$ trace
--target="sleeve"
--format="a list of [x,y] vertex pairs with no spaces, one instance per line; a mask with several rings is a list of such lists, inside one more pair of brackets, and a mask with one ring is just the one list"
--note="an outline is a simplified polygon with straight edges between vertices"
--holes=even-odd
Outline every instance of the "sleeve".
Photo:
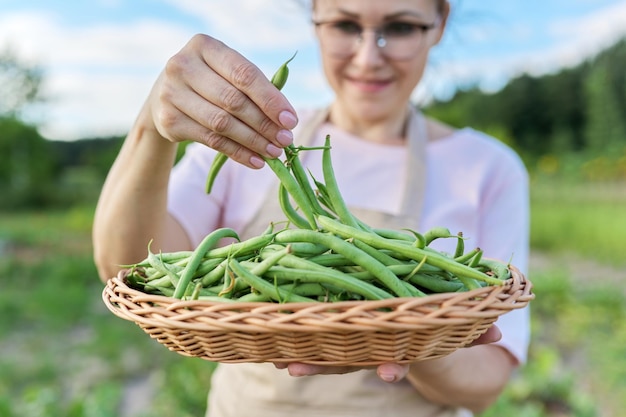
[[[524,275],[528,274],[529,240],[529,199],[528,178],[526,170],[519,158],[511,151],[507,151],[503,158],[498,157],[487,176],[489,184],[484,193],[481,204],[480,245],[490,256],[505,262],[509,262],[520,270]],[[530,311],[527,307],[523,309],[511,311],[501,316],[496,323],[502,332],[502,339],[497,343],[505,348],[522,364],[526,361],[528,348],[530,341]]]

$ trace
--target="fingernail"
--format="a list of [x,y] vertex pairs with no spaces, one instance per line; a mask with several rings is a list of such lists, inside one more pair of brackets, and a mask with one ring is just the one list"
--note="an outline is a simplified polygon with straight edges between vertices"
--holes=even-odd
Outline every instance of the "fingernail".
[[392,373],[380,373],[379,376],[383,381],[391,383],[396,381],[396,375]]
[[292,113],[288,111],[284,111],[279,114],[279,120],[283,127],[287,129],[291,129],[295,128],[298,122],[297,117]]
[[293,140],[293,135],[291,131],[287,130],[281,130],[276,134],[276,139],[281,145],[286,146],[292,144]]
[[249,159],[251,165],[256,168],[263,168],[264,164],[265,166],[265,162],[263,159],[256,156],[254,156]]
[[266,148],[266,153],[267,151],[268,155],[275,158],[280,156],[282,153],[282,149],[270,143],[271,144],[268,144]]

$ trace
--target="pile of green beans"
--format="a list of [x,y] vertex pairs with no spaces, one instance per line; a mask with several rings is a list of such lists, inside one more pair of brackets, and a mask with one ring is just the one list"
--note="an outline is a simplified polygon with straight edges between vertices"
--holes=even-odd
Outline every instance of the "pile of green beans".
[[[376,300],[394,297],[419,297],[435,293],[467,291],[490,285],[501,285],[511,276],[508,265],[498,261],[485,259],[480,248],[465,251],[463,233],[453,234],[446,228],[434,228],[423,234],[415,231],[372,228],[354,216],[345,203],[336,181],[331,158],[330,137],[326,137],[322,158],[323,182],[309,176],[299,160],[299,152],[312,149],[293,146],[285,148],[285,160],[267,158],[266,162],[280,180],[279,202],[288,222],[272,224],[260,235],[241,241],[236,231],[229,228],[220,228],[211,233],[192,251],[154,254],[148,249],[148,256],[143,262],[128,266],[127,284],[146,293],[163,295],[180,299],[196,300],[252,302],[329,302],[349,300]],[[456,248],[453,254],[442,253],[429,246],[435,239],[456,239]],[[208,192],[226,158],[220,154],[211,168],[207,184]],[[287,61],[271,79],[278,88],[284,85],[288,74]],[[223,245],[223,239],[230,239],[234,242]]]

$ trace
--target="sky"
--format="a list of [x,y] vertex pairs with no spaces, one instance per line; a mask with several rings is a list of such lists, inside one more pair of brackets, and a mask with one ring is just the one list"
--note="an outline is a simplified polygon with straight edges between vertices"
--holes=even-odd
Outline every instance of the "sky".
[[[38,125],[43,136],[57,141],[126,134],[168,59],[182,48],[194,34],[203,33],[219,39],[248,58],[269,76],[297,50],[297,57],[290,65],[290,78],[283,91],[296,108],[324,105],[333,97],[320,69],[317,46],[311,26],[309,12],[302,0],[0,0],[0,51],[9,49],[24,63],[41,67],[44,78],[42,92],[46,100],[44,104],[31,108],[25,117]],[[444,40],[433,50],[423,81],[414,93],[414,100],[421,104],[432,98],[447,99],[459,88],[478,86],[486,91],[498,91],[509,79],[523,74],[540,75],[573,66],[591,57],[626,36],[626,0],[451,0],[453,10]]]

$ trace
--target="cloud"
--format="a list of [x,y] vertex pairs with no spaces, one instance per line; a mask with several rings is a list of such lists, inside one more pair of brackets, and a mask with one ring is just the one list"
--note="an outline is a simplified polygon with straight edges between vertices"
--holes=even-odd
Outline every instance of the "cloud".
[[62,24],[60,19],[52,13],[34,12],[5,13],[0,19],[0,45],[6,44],[17,51],[20,59],[34,62],[44,68],[43,94],[49,102],[44,111],[39,110],[36,121],[42,125],[42,134],[53,139],[72,139],[103,134],[123,133],[129,128],[141,104],[168,57],[182,47],[189,37],[185,29],[167,22],[150,19],[141,19],[124,25],[109,24],[69,27]]
[[626,35],[626,0],[606,7],[584,16],[556,21],[550,25],[549,33],[560,40],[560,51],[559,55],[562,63],[567,64],[579,62],[603,49],[607,48],[622,38]]
[[208,2],[204,0],[165,0],[171,6],[202,20],[206,25],[210,35],[223,40],[236,49],[243,48],[247,50],[258,49],[264,50],[287,49],[292,49],[312,41],[312,35],[309,23],[309,13],[306,7],[296,0],[234,0],[218,2]]

